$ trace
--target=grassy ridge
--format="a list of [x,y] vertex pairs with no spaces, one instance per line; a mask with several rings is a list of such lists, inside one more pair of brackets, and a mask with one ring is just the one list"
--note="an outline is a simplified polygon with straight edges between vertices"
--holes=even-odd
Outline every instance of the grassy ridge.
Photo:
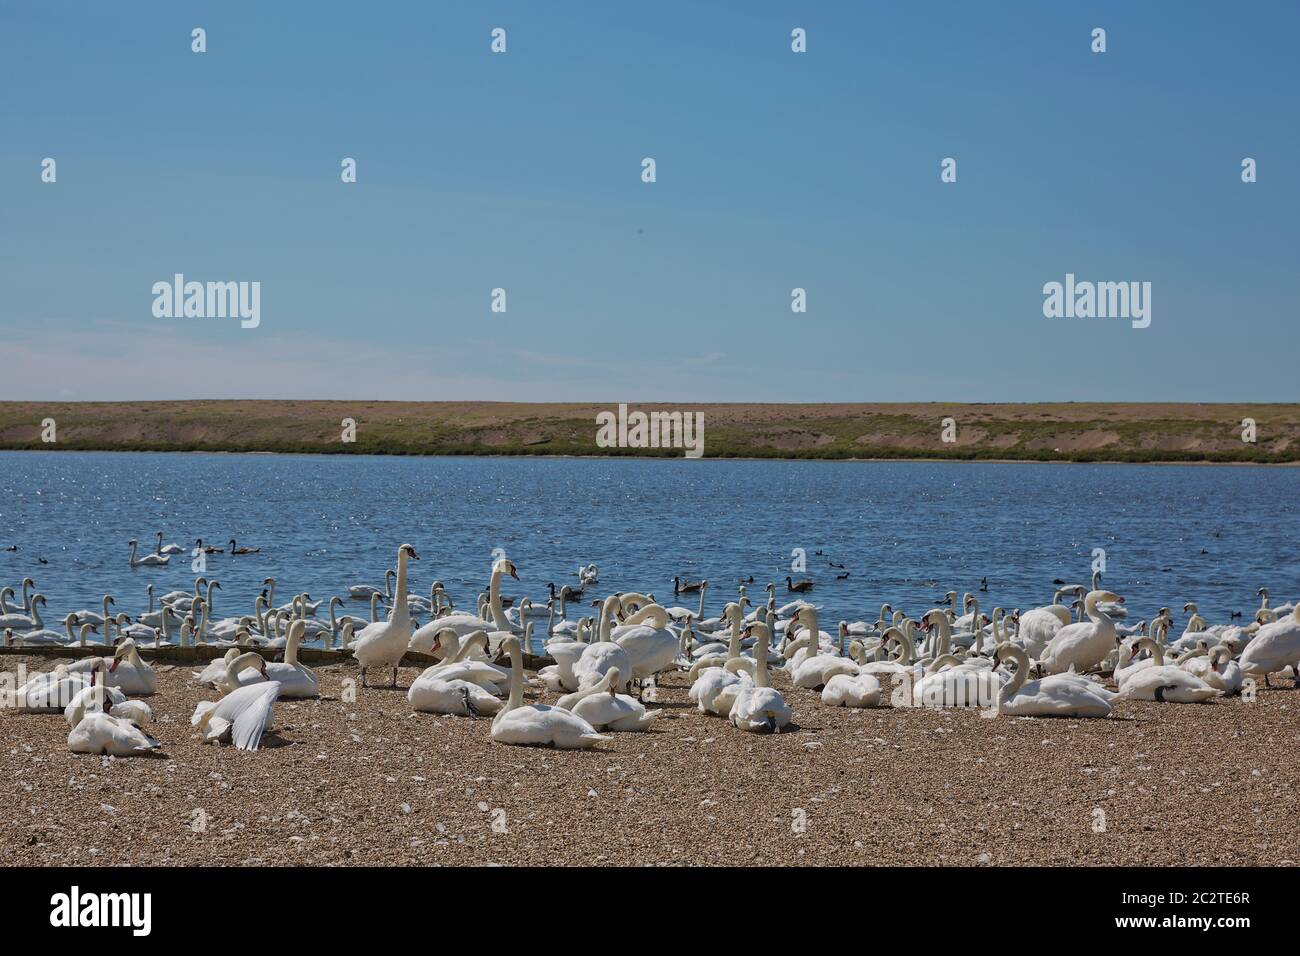
[[[704,416],[704,456],[810,459],[884,458],[1003,459],[1043,461],[1206,462],[1300,463],[1300,405],[1060,404],[997,405],[915,404],[745,405],[632,405],[633,409],[701,412]],[[595,415],[617,404],[432,403],[316,401],[194,401],[98,403],[0,403],[0,449],[196,451],[411,455],[573,455],[681,457],[681,449],[598,448]],[[1242,418],[1257,421],[1257,443],[1241,441]],[[943,419],[956,421],[957,442],[941,441]],[[42,421],[53,418],[58,441],[42,442]],[[356,421],[356,442],[342,441],[342,419]]]

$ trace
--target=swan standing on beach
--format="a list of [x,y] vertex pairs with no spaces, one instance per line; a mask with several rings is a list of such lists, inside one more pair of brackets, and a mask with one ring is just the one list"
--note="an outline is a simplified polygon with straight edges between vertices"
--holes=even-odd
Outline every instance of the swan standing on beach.
[[638,683],[654,676],[673,665],[680,645],[680,635],[668,629],[669,617],[664,608],[656,604],[650,604],[643,607],[611,632],[611,639],[627,653],[631,665],[630,678]]
[[353,657],[361,664],[362,687],[368,686],[366,680],[368,667],[392,667],[392,686],[396,688],[398,664],[406,652],[412,636],[412,624],[407,602],[408,560],[420,560],[414,549],[410,544],[403,544],[398,549],[397,585],[392,609],[386,622],[372,624],[363,629],[352,644]]
[[1266,686],[1270,686],[1269,675],[1282,670],[1288,665],[1293,665],[1296,686],[1300,689],[1300,603],[1292,613],[1262,626],[1246,646],[1239,659],[1241,671],[1245,674],[1254,677],[1263,677]]
[[521,646],[517,637],[509,634],[501,643],[511,660],[511,675],[509,699],[493,720],[490,736],[496,742],[515,745],[547,745],[562,749],[583,749],[592,747],[610,737],[598,733],[589,723],[569,711],[543,704],[523,705],[523,664]]
[[617,667],[624,676],[632,672],[632,662],[628,651],[611,639],[611,618],[617,608],[622,607],[619,595],[609,595],[601,605],[596,641],[586,646],[572,668],[572,672],[577,682],[577,689],[585,689],[595,685],[611,667]]
[[171,559],[169,555],[166,556],[158,554],[148,554],[141,558],[137,559],[137,551],[138,539],[131,539],[129,542],[130,550],[129,563],[131,567],[138,567],[143,566],[147,567],[167,565]]

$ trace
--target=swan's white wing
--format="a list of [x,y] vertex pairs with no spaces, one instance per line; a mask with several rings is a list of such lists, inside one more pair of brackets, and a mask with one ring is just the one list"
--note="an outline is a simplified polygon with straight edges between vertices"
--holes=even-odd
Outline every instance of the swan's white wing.
[[232,729],[232,741],[237,748],[243,750],[255,750],[259,748],[262,737],[271,720],[273,705],[279,694],[282,685],[275,680],[241,689],[234,694],[249,692],[240,702],[234,714],[227,714],[228,719],[233,716]]

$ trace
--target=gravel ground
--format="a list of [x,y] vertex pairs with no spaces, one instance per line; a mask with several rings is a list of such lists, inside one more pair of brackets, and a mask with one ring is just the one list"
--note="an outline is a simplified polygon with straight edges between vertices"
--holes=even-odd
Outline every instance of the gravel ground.
[[[590,753],[511,747],[490,742],[487,721],[411,713],[404,690],[419,671],[402,669],[399,690],[361,689],[356,703],[341,703],[342,681],[358,674],[351,663],[320,667],[323,700],[278,702],[276,731],[253,753],[199,744],[188,723],[195,704],[217,694],[194,683],[186,666],[159,665],[160,694],[150,699],[165,757],[115,760],[69,753],[63,717],[0,712],[0,786],[7,811],[0,822],[0,864],[819,864],[1293,864],[1300,856],[1299,691],[1261,689],[1254,703],[1236,699],[1198,705],[1122,702],[1106,720],[988,719],[973,711],[827,709],[812,691],[790,691],[782,674],[774,679],[794,705],[797,726],[778,736],[751,735],[698,712],[686,701],[684,674],[663,678],[658,701],[667,711],[652,733],[621,734]],[[47,660],[10,657],[5,668],[50,669]]]

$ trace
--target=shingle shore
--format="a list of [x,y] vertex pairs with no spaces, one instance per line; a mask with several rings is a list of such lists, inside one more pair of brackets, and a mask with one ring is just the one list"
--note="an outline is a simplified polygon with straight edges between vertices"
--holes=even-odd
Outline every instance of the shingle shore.
[[[1121,701],[1109,719],[1089,721],[982,717],[978,711],[830,709],[811,691],[790,690],[783,674],[774,679],[795,708],[797,728],[777,736],[749,735],[690,706],[682,673],[662,678],[658,705],[668,709],[652,733],[620,734],[590,753],[511,747],[489,741],[489,721],[411,713],[404,691],[419,670],[402,669],[399,690],[359,689],[355,703],[340,702],[341,682],[358,674],[351,663],[320,667],[323,700],[278,702],[275,731],[262,751],[246,753],[199,743],[188,722],[196,702],[218,696],[192,681],[190,667],[161,665],[151,733],[163,740],[165,757],[113,760],[69,753],[62,716],[0,713],[1,864],[419,864],[1078,864],[1293,864],[1300,856],[1300,691],[1261,689],[1255,702],[1233,699],[1200,706]],[[49,669],[49,661],[9,657],[6,666]]]

